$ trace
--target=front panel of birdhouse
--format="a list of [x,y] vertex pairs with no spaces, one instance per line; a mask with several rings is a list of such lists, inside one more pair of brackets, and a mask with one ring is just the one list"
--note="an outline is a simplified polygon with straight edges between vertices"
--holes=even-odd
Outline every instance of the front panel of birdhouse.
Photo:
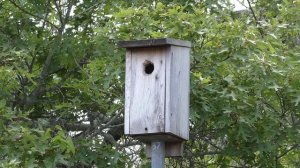
[[188,42],[172,39],[161,39],[159,40],[129,41],[120,46],[127,48],[126,55],[126,70],[125,93],[125,134],[136,137],[143,141],[159,140],[170,141],[178,141],[187,140],[189,136],[189,61],[190,43]]
[[126,120],[129,122],[127,128],[125,128],[125,133],[130,134],[141,134],[158,133],[165,132],[165,96],[166,84],[165,86],[166,78],[165,74],[166,68],[166,48],[157,47],[153,48],[135,48],[128,51],[126,57],[127,68],[126,69],[126,114],[130,114],[124,117],[130,117]]

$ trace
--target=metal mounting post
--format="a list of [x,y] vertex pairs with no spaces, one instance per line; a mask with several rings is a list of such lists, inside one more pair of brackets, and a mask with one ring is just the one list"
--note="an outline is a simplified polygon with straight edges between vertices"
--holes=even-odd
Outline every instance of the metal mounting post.
[[165,162],[165,142],[163,141],[152,141],[151,146],[151,167],[154,168],[164,168]]

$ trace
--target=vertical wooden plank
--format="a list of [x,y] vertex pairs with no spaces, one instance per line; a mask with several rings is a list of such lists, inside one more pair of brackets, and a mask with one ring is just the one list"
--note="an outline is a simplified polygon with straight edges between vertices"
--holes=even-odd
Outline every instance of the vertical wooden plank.
[[190,48],[174,46],[171,46],[171,50],[169,51],[169,55],[166,67],[167,67],[166,72],[167,75],[166,88],[166,132],[172,133],[182,138],[187,140],[189,136],[189,81],[189,70],[190,66],[189,61],[189,54]]
[[130,102],[131,96],[130,98],[131,82],[131,61],[132,57],[131,55],[131,51],[132,50],[128,49],[126,51],[126,62],[125,79],[125,106],[124,123],[124,132],[125,134],[129,134],[130,122],[130,106]]
[[[130,134],[140,134],[155,133],[164,132],[164,121],[165,85],[165,49],[162,47],[155,47],[153,48],[138,48],[132,49],[132,67],[131,71],[130,98],[130,105],[129,109],[130,117]],[[154,69],[152,73],[148,75],[145,71],[145,64],[150,62],[154,64]]]
[[165,132],[167,132],[175,134],[177,133],[171,131],[174,131],[172,130],[171,129],[171,117],[170,113],[171,109],[170,110],[171,102],[171,88],[170,84],[171,80],[171,73],[170,75],[173,54],[171,48],[172,50],[172,47],[168,47],[167,53],[166,56],[166,71],[165,69],[166,77],[166,85],[165,96],[166,94],[165,101]]

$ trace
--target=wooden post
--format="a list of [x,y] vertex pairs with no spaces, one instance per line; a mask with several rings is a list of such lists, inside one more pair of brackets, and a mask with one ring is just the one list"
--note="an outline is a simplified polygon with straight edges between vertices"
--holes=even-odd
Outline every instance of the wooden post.
[[165,162],[165,142],[163,141],[152,141],[151,146],[151,167],[154,168],[164,168]]

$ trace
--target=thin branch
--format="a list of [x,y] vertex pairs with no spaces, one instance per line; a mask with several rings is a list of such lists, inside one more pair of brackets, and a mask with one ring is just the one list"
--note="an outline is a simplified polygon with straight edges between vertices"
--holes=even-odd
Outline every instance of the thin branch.
[[115,116],[110,119],[111,120],[107,122],[102,128],[103,129],[108,128],[106,127],[110,126],[110,123],[111,125],[114,121],[118,120],[117,119],[120,115],[121,114],[123,113],[123,110],[120,110]]
[[204,137],[202,138],[201,136],[200,139],[201,139],[205,142],[209,144],[215,148],[221,151],[224,150],[220,147],[219,147],[211,142],[207,139]]
[[[44,21],[42,25],[42,29],[44,29],[47,22],[46,23],[45,19],[46,21],[49,14],[49,9],[51,5],[50,2],[50,0],[48,0],[47,3],[46,13],[44,19],[43,18]],[[49,8],[48,9],[48,7],[49,7]]]
[[70,14],[73,4],[74,1],[70,1],[69,5],[68,3],[67,11],[65,15],[65,19],[63,25],[64,27],[66,25],[69,20],[70,16]]
[[193,157],[202,157],[208,155],[214,155],[221,154],[224,152],[220,151],[209,151],[205,152],[202,152],[194,154]]
[[[244,3],[239,0],[237,0],[238,3],[244,7],[247,8],[247,7]],[[248,1],[248,3],[249,3],[249,2]]]
[[[71,1],[68,5],[67,12],[65,18],[64,22],[63,20],[62,22],[64,23],[60,26],[58,34],[56,39],[58,40],[56,41],[60,41],[61,37],[63,33],[63,31],[67,22],[68,22],[71,9],[73,4],[72,3]],[[46,75],[46,71],[44,74],[44,70],[48,71],[47,70],[53,55],[53,52],[50,52],[50,53],[46,59],[43,70],[41,76],[43,80],[43,78],[44,76],[42,75]],[[56,45],[57,45],[56,42],[55,40],[53,44]]]
[[[54,4],[57,10],[59,18],[61,25],[63,25],[63,19],[62,12],[60,8],[60,6],[57,2],[57,0],[54,0]],[[60,2],[60,1],[59,0],[59,2]]]
[[278,156],[277,155],[277,159],[279,159],[294,149],[300,147],[299,144],[295,144],[289,149],[288,149],[284,152]]
[[60,123],[58,123],[64,125],[66,129],[66,130],[71,131],[83,131],[83,132],[89,129],[90,128],[90,124],[82,124],[84,123],[76,124],[65,124],[62,122]]
[[[69,19],[70,12],[72,8],[73,4],[73,1],[70,1],[70,3],[68,5],[67,11],[64,22],[63,23],[58,29],[58,33],[55,39],[52,43],[52,47],[49,52],[43,65],[42,71],[39,78],[38,83],[39,83],[37,87],[33,90],[25,102],[26,104],[30,104],[34,103],[37,99],[37,97],[45,92],[46,90],[47,89],[43,88],[45,84],[45,80],[48,75],[49,66],[50,66],[52,59],[55,53],[54,54],[54,49],[61,41],[64,29]],[[8,1],[13,1],[11,0],[10,0]],[[27,101],[28,100],[30,101]]]
[[66,68],[64,67],[60,67],[55,70],[53,70],[53,71],[48,73],[47,75],[50,76],[64,70],[66,70]]
[[138,145],[143,145],[143,143],[139,141],[130,141],[130,142],[122,144],[118,144],[117,147],[119,150],[122,148],[133,146]]
[[124,126],[123,122],[122,124],[112,125],[113,126],[108,126],[108,128],[113,128],[120,127]]
[[284,117],[285,111],[283,100],[282,96],[281,98],[281,93],[279,91],[275,91],[277,98],[278,98],[281,110],[282,117]]
[[225,61],[226,61],[232,57],[231,55],[232,51],[230,49],[226,57],[221,60],[217,62],[214,62],[214,63],[202,66],[198,66],[196,65],[197,63],[193,65],[195,66],[191,66],[190,70],[198,69],[202,69],[208,67],[212,67],[217,65]]
[[102,1],[104,2],[100,2],[96,3],[85,10],[75,15],[74,17],[77,17],[83,14],[96,7],[102,3],[103,3],[107,0]]
[[[253,16],[257,26],[258,24],[260,27],[260,23],[256,16],[254,11],[251,5],[250,0],[247,0],[247,2],[249,6],[251,12]],[[263,30],[259,27],[258,26],[258,30],[262,37],[264,35]]]
[[279,113],[278,110],[276,110],[274,106],[267,102],[266,100],[262,99],[262,101],[261,99],[262,103],[266,105],[274,111],[274,112]]
[[20,10],[25,13],[29,15],[38,19],[43,20],[48,23],[52,26],[56,28],[57,29],[59,29],[57,26],[48,20],[32,13],[26,10],[20,6],[15,2],[12,0],[10,0],[8,1]]
[[247,0],[248,5],[253,16],[255,20],[256,24],[259,24],[258,20],[253,9],[251,5],[250,0]]
[[104,132],[100,132],[99,134],[104,137],[104,139],[115,146],[117,145],[117,142],[112,135],[108,134]]
[[[83,60],[87,59],[88,56],[87,55],[79,62],[78,67],[76,67],[73,69],[67,72],[63,78],[55,85],[49,88],[47,91],[51,91],[49,92],[56,90],[54,89],[59,89],[70,76],[78,70],[85,64],[87,64],[87,62]],[[49,76],[59,72],[59,71],[66,70],[66,68],[65,67],[61,67],[56,70],[47,74],[47,76]]]
[[33,69],[34,61],[35,63],[36,55],[34,54],[32,54],[32,58],[31,62],[29,66],[29,73],[32,73]]

